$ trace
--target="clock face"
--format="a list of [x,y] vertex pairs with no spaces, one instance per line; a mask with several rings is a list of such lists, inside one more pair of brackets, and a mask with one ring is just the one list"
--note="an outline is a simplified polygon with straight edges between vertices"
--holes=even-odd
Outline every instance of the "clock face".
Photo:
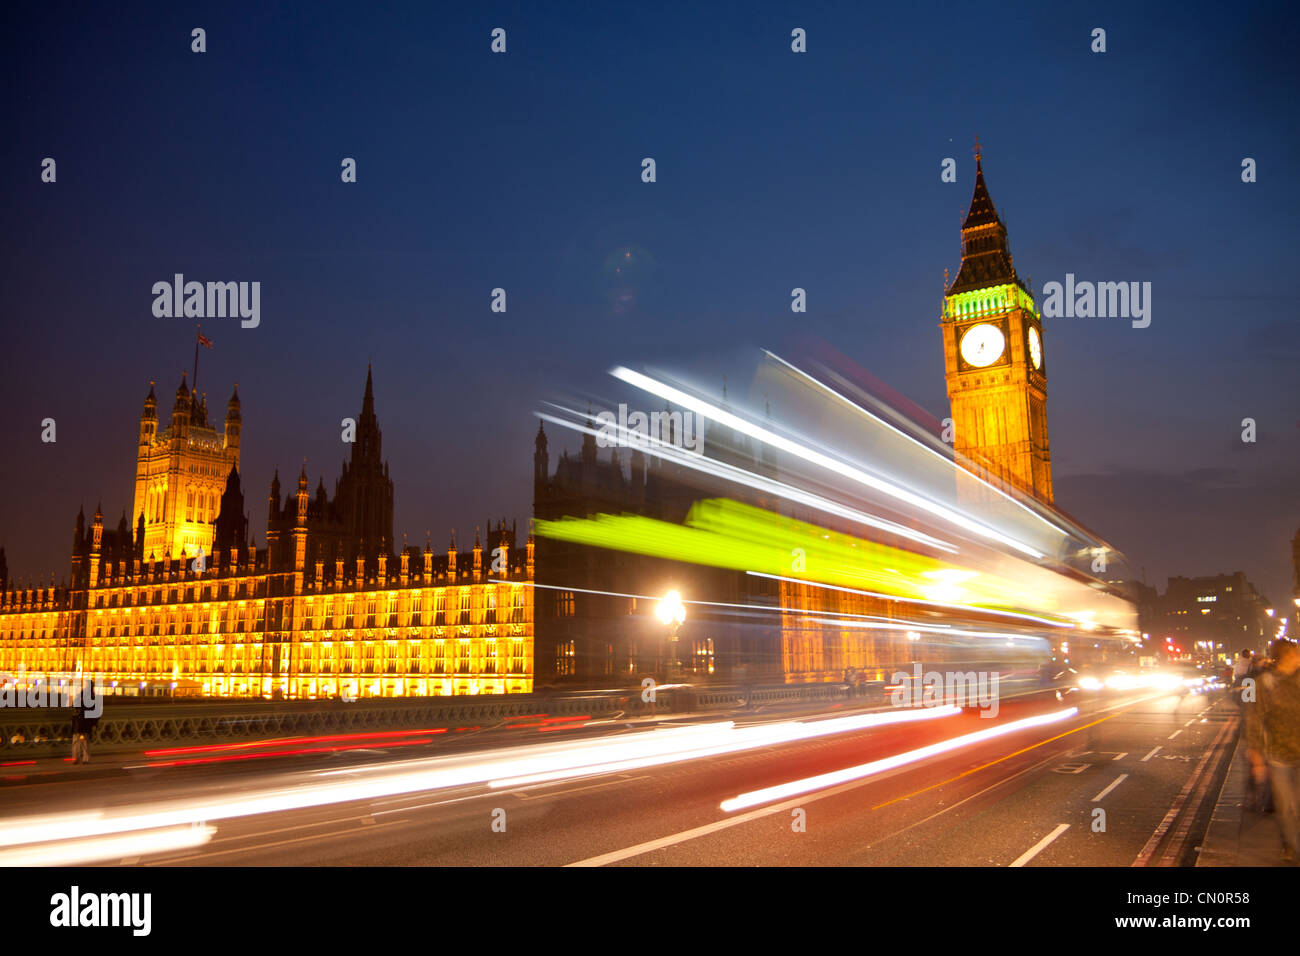
[[1029,351],[1032,364],[1035,369],[1041,369],[1042,365],[1042,346],[1039,334],[1036,327],[1030,326],[1028,330],[1028,337]]
[[988,324],[979,324],[969,328],[963,336],[960,343],[960,352],[963,359],[970,365],[976,367],[985,367],[998,360],[1005,350],[1005,338],[998,327]]

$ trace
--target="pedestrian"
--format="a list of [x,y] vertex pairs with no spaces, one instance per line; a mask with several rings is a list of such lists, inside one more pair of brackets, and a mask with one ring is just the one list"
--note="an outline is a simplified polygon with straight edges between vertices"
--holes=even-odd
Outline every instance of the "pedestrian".
[[1238,686],[1243,678],[1249,675],[1252,668],[1253,660],[1252,661],[1253,652],[1248,649],[1244,649],[1237,654],[1232,666],[1232,683],[1234,687]]
[[85,718],[83,712],[83,705],[78,701],[73,707],[72,724],[72,760],[74,764],[80,764],[89,760],[88,744],[85,729]]
[[1268,767],[1274,806],[1284,841],[1283,860],[1295,863],[1300,839],[1300,646],[1290,641],[1278,641],[1273,666],[1261,672],[1257,679],[1260,721],[1263,733],[1263,752]]
[[[1238,681],[1236,690],[1230,691],[1234,695],[1241,714],[1246,757],[1249,767],[1246,785],[1245,808],[1256,813],[1267,813],[1272,811],[1272,803],[1268,767],[1265,757],[1265,735],[1260,708],[1257,702],[1257,689]],[[1246,674],[1253,679],[1255,675]]]
[[73,750],[72,755],[74,764],[88,764],[90,759],[89,744],[99,717],[91,714],[91,707],[87,699],[88,694],[83,693],[74,705],[73,728]]

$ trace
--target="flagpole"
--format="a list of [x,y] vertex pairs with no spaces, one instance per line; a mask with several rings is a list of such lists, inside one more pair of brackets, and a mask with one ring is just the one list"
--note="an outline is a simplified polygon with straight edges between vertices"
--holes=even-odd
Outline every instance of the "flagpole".
[[197,365],[199,349],[199,337],[201,334],[201,324],[196,322],[196,339],[194,357],[193,383],[192,392],[197,402]]

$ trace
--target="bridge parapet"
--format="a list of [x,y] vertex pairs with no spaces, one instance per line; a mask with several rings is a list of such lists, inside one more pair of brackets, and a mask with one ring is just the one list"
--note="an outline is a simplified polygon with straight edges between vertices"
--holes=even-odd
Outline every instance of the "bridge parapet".
[[[746,687],[674,687],[658,689],[653,703],[643,700],[640,689],[477,697],[370,699],[355,701],[206,701],[172,700],[165,703],[109,700],[97,725],[93,746],[98,750],[138,750],[158,746],[230,742],[242,740],[330,736],[373,731],[470,727],[488,730],[518,719],[537,716],[612,718],[706,711],[725,711],[773,704],[848,700],[852,690],[845,684],[802,684]],[[52,708],[15,708],[0,710],[0,761],[48,755],[71,747],[71,710]]]

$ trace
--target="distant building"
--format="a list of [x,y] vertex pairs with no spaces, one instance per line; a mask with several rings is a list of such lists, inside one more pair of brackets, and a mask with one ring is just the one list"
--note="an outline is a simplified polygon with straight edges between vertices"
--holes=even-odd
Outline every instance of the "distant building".
[[1106,582],[1136,607],[1138,618],[1138,630],[1144,635],[1153,635],[1161,626],[1163,621],[1160,597],[1157,588],[1136,580],[1112,580]]
[[[760,621],[740,608],[749,602],[777,605],[775,584],[734,571],[538,536],[536,547],[536,678],[538,685],[595,687],[621,686],[645,675],[661,679],[668,672],[691,682],[782,680],[781,630],[775,612]],[[626,463],[615,446],[604,459],[593,435],[586,434],[578,457],[562,452],[552,472],[548,436],[540,424],[534,444],[534,516],[543,520],[592,517],[601,514],[633,514],[673,523],[683,522],[694,501],[722,492],[685,469],[632,448]],[[771,467],[749,444],[709,423],[703,446],[706,455],[755,469]],[[673,589],[687,602],[687,619],[674,646],[670,629],[655,616],[655,606]],[[660,438],[671,443],[673,428],[682,428],[681,413],[664,409]]]
[[[1300,530],[1298,530],[1292,542],[1293,574],[1293,595],[1295,602],[1300,602]],[[1300,633],[1300,622],[1298,622],[1297,633]]]
[[1166,591],[1160,600],[1160,628],[1153,636],[1162,645],[1171,637],[1173,645],[1198,660],[1215,662],[1230,658],[1244,648],[1262,652],[1273,635],[1273,619],[1267,614],[1268,602],[1241,571],[1228,574],[1191,578],[1169,577]]

